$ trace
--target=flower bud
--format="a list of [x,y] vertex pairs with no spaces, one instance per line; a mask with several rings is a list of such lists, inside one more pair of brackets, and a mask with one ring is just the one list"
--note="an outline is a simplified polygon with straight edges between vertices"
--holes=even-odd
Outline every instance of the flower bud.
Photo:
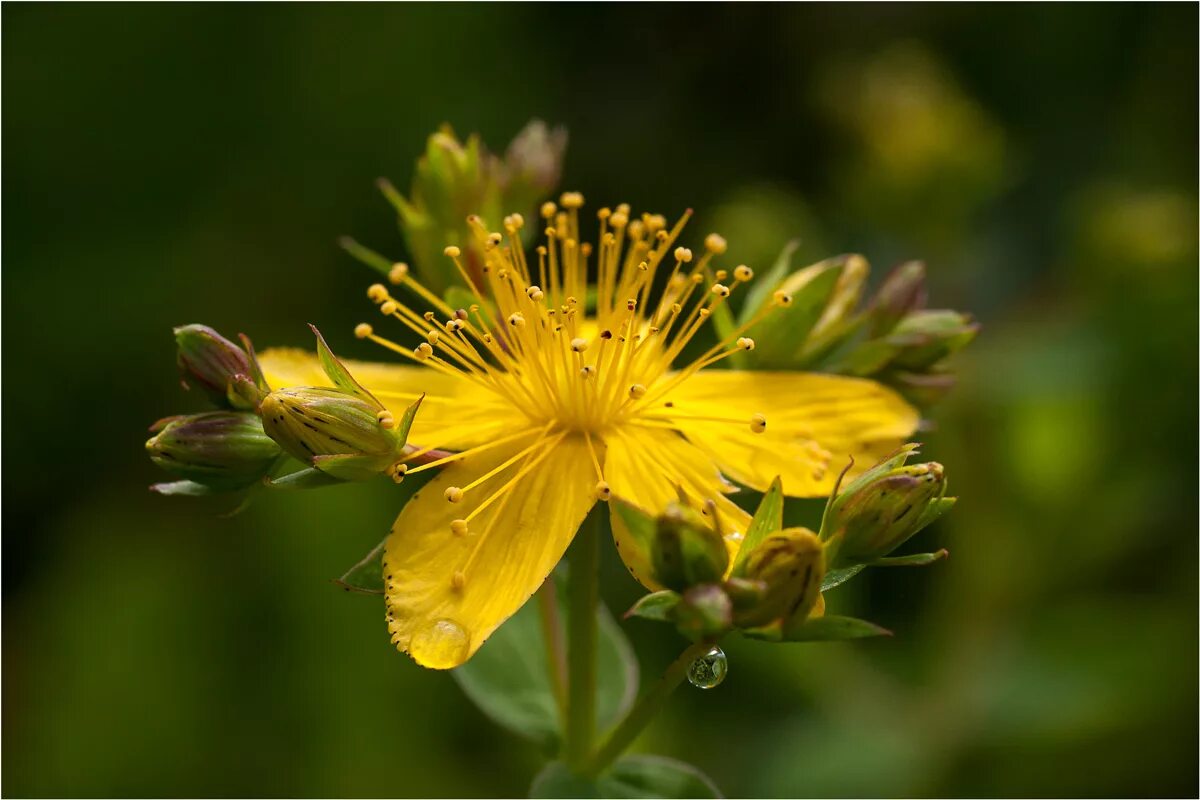
[[767,536],[750,552],[739,566],[737,578],[761,582],[764,588],[758,601],[736,612],[733,619],[740,627],[758,627],[801,614],[807,614],[819,597],[821,583],[825,570],[823,545],[815,534],[804,528],[790,528]]
[[684,592],[679,602],[672,611],[672,618],[681,634],[693,641],[714,638],[728,631],[732,624],[732,616],[733,610],[731,600],[721,586],[711,583],[694,586]]
[[256,483],[266,474],[281,453],[279,446],[265,434],[259,418],[251,412],[215,411],[193,415],[173,417],[161,421],[151,428],[156,434],[146,442],[147,453],[156,465],[178,477],[218,491],[230,491],[247,487]]
[[245,350],[222,336],[209,326],[193,324],[174,328],[177,345],[177,360],[185,386],[196,386],[205,392],[219,406],[249,410],[255,408],[266,386],[252,356]]
[[978,332],[980,326],[967,315],[947,310],[930,310],[911,313],[896,325],[885,341],[897,350],[889,366],[903,370],[924,371],[968,344]]
[[720,581],[728,565],[728,550],[720,534],[707,519],[688,506],[672,502],[658,519],[651,547],[651,560],[656,579],[666,587],[680,592],[698,584]]
[[376,405],[363,398],[338,389],[301,387],[273,391],[262,400],[261,411],[264,429],[288,454],[320,470],[333,474],[344,479],[363,479],[383,472],[403,457],[404,439],[385,426],[391,418]]
[[880,336],[890,332],[906,314],[923,308],[926,300],[925,275],[925,265],[919,261],[910,261],[898,265],[887,275],[877,291],[871,305],[871,321],[870,332],[871,336]]
[[904,461],[916,448],[910,447],[865,473],[853,482],[828,505],[821,531],[822,539],[831,542],[836,554],[833,559],[837,567],[868,563],[885,556],[946,510],[953,502],[953,498],[944,498],[946,484],[943,466],[935,462],[904,466]]

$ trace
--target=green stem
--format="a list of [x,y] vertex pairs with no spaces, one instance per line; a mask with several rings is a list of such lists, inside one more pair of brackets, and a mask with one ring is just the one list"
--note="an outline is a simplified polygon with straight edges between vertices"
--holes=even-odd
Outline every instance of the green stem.
[[597,611],[599,600],[599,542],[598,529],[601,516],[594,512],[582,525],[568,554],[569,566],[567,594],[568,630],[567,668],[568,672],[567,716],[565,730],[565,756],[568,766],[577,772],[583,769],[591,752],[595,730]]
[[552,573],[543,584],[537,593],[547,662],[547,668],[560,719],[560,724],[565,725],[567,700],[566,696],[567,674],[566,652],[560,619],[556,587]]
[[663,706],[673,690],[682,683],[692,663],[712,647],[712,642],[705,641],[691,645],[668,667],[658,682],[647,692],[639,697],[634,705],[583,768],[583,775],[594,777],[606,769],[620,756],[645,728]]

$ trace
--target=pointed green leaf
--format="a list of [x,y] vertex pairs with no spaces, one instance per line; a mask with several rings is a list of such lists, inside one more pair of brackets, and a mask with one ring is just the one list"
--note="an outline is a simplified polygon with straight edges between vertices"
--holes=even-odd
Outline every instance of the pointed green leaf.
[[776,476],[763,496],[755,513],[745,532],[744,537],[734,561],[733,574],[737,574],[747,555],[768,535],[780,531],[783,526],[783,511],[784,499],[780,476]]
[[269,478],[265,480],[265,484],[272,489],[288,490],[293,489],[306,489],[319,488],[342,483],[342,480],[315,468],[310,467],[276,478]]
[[783,640],[794,642],[823,641],[836,641],[892,635],[890,631],[870,622],[850,617],[833,615],[811,618],[792,629],[783,631]]
[[677,760],[655,755],[632,755],[621,758],[606,772],[595,778],[583,778],[573,774],[561,761],[550,762],[535,778],[528,794],[532,798],[718,798],[723,797],[712,780],[695,767]]
[[632,617],[656,621],[669,621],[671,611],[677,606],[681,599],[678,593],[668,590],[664,590],[646,595],[639,599],[624,615],[625,620]]
[[383,567],[382,560],[387,537],[384,537],[370,552],[338,578],[333,581],[347,590],[365,594],[380,595],[384,593]]
[[935,552],[914,554],[906,556],[880,558],[871,562],[871,566],[889,567],[908,566],[926,566],[949,556],[948,550],[944,548]]
[[866,567],[862,564],[857,564],[852,566],[833,570],[826,572],[821,585],[821,591],[824,592],[838,586],[854,577]]
[[[451,672],[467,696],[488,716],[503,727],[548,746],[554,745],[560,738],[560,718],[550,678],[539,598],[534,597],[496,631],[468,662]],[[597,608],[598,618],[596,712],[598,730],[605,730],[630,707],[637,693],[638,677],[637,660],[623,632],[603,606]],[[560,605],[559,620],[565,619],[565,608]],[[560,602],[565,593],[559,590]],[[565,630],[560,639],[565,642]]]
[[788,241],[772,266],[764,273],[757,276],[752,285],[748,288],[739,318],[739,323],[743,324],[750,320],[763,304],[771,298],[773,293],[783,281],[789,272],[792,257],[801,244],[799,238]]
[[426,395],[423,392],[414,403],[407,407],[401,418],[400,423],[394,428],[393,432],[397,438],[397,446],[400,447],[407,443],[407,438],[413,422],[422,402],[424,401]]

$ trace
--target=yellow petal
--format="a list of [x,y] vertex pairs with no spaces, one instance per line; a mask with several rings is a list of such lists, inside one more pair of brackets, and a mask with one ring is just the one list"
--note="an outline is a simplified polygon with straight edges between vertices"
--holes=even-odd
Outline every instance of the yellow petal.
[[[680,487],[696,508],[707,514],[703,501],[710,499],[715,500],[718,517],[732,559],[751,517],[725,495],[736,490],[722,478],[713,460],[697,447],[672,431],[627,424],[604,436],[606,452],[604,464],[605,478],[614,494],[655,515],[661,513],[671,501],[678,501]],[[617,513],[610,516],[615,541],[623,560],[633,576],[646,587],[656,591],[662,588],[651,576],[649,554],[644,545],[633,537]]]
[[[493,392],[482,388],[465,377],[452,376],[431,368],[356,361],[342,361],[352,375],[398,417],[422,392],[426,395],[409,435],[409,441],[417,446],[454,450],[466,449],[511,432],[514,425],[528,424],[523,418],[514,420],[512,406]],[[295,348],[272,348],[258,355],[259,361],[269,385],[275,389],[296,386],[332,386],[322,370],[314,353]]]
[[[504,620],[517,611],[540,585],[558,562],[595,500],[595,476],[584,441],[575,435],[548,442],[531,438],[512,446],[495,448],[454,463],[414,495],[398,517],[386,545],[384,561],[385,589],[389,628],[394,643],[424,667],[450,669],[465,662]],[[445,493],[449,487],[465,487],[532,444],[527,456],[477,487],[468,489],[460,502],[448,503]],[[465,536],[452,532],[452,521],[464,518],[524,470],[529,470],[469,521]]]
[[[872,380],[812,373],[705,370],[694,375],[663,399],[674,403],[674,411],[679,414],[747,420],[744,425],[739,422],[681,421],[680,427],[689,439],[709,454],[729,477],[763,492],[777,474],[781,477],[785,494],[796,497],[821,497],[831,492],[838,474],[853,455],[856,473],[869,467],[910,438],[919,421],[919,413],[894,391]],[[751,432],[749,420],[757,413],[766,417],[766,430],[761,433]]]

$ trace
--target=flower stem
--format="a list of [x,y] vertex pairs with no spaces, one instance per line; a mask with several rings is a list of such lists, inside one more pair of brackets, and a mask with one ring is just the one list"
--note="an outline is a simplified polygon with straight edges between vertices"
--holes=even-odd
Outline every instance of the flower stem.
[[645,728],[661,708],[674,689],[682,683],[691,664],[712,647],[712,642],[706,641],[691,645],[670,665],[656,684],[648,691],[639,697],[634,705],[583,768],[583,775],[594,777],[603,771],[615,761]]
[[566,700],[567,673],[566,652],[560,620],[557,592],[553,575],[546,579],[537,594],[547,661],[547,668],[560,719],[560,724],[566,725]]
[[567,594],[568,630],[567,666],[568,670],[567,716],[565,730],[565,756],[568,766],[577,772],[583,769],[591,752],[595,730],[597,611],[599,599],[599,540],[598,531],[601,515],[594,511],[578,531],[568,555],[569,566]]

